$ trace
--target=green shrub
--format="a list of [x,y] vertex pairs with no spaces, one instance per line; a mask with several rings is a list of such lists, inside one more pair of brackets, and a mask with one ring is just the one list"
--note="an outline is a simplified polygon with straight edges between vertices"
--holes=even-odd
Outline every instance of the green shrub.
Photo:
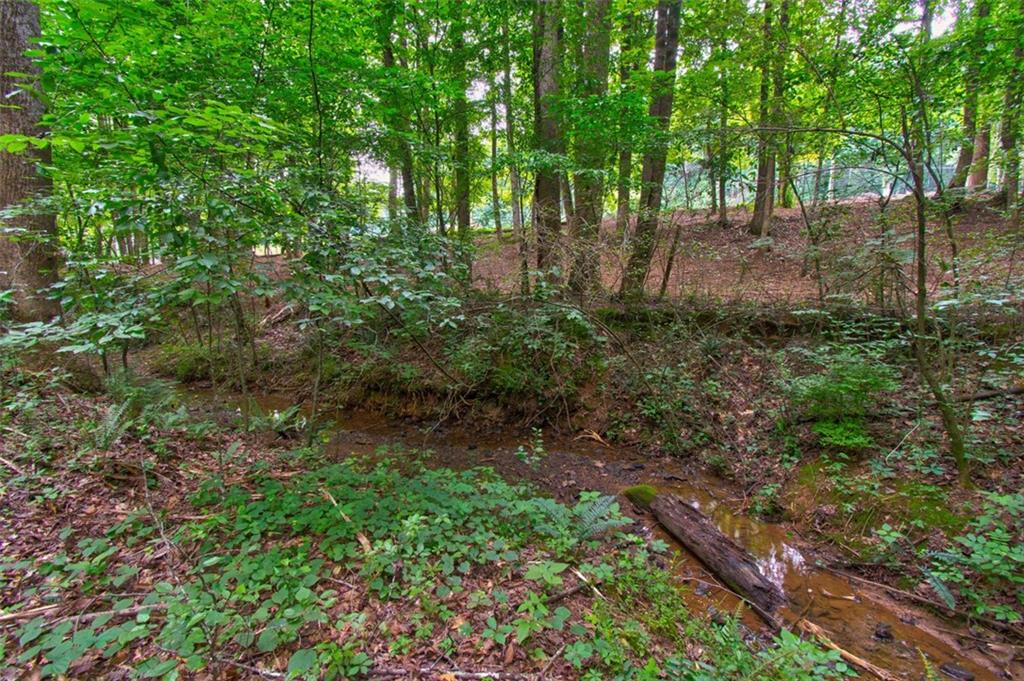
[[792,404],[812,418],[839,422],[845,419],[864,417],[870,406],[876,403],[881,393],[894,390],[898,387],[897,372],[872,356],[843,348],[837,351],[827,350],[816,355],[815,359],[822,365],[823,371],[794,379],[789,386],[789,393]]
[[847,452],[858,452],[873,446],[874,442],[867,432],[862,420],[851,418],[846,418],[839,421],[820,421],[811,428],[819,437],[821,444],[827,447]]

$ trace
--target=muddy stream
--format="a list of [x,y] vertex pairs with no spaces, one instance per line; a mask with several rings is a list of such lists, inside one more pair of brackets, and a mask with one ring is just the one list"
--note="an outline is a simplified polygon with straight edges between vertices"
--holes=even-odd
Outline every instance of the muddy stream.
[[[906,679],[925,679],[922,654],[939,678],[991,680],[1024,678],[1024,664],[1013,659],[1021,647],[988,639],[988,635],[922,609],[908,599],[896,600],[884,588],[854,580],[823,565],[812,544],[800,538],[796,525],[759,522],[731,511],[740,504],[729,484],[671,457],[651,457],[624,447],[610,446],[586,435],[575,438],[544,433],[545,457],[539,465],[531,466],[517,458],[516,449],[532,440],[529,431],[475,431],[466,425],[431,427],[357,410],[326,413],[319,418],[331,424],[328,456],[371,455],[382,447],[431,450],[428,464],[458,468],[489,465],[508,480],[525,479],[564,502],[572,502],[582,490],[595,490],[614,495],[630,485],[645,483],[678,496],[712,518],[721,531],[751,552],[763,574],[783,588],[790,606],[779,614],[790,626],[802,617],[821,627],[842,648]],[[731,613],[742,607],[744,625],[757,632],[766,625],[648,515],[620,496],[622,510],[637,519],[651,536],[664,540],[680,552],[670,569],[689,587],[687,601],[695,611]],[[194,401],[219,409],[237,410],[239,401],[201,391],[189,393]],[[289,395],[258,395],[257,404],[264,413],[286,409],[292,404]]]

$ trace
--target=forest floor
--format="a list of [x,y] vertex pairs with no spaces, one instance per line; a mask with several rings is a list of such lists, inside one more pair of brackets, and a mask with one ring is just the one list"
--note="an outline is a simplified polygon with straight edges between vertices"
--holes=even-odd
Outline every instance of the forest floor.
[[[770,240],[757,248],[758,239],[748,234],[749,211],[744,207],[729,209],[729,224],[723,225],[706,211],[679,210],[663,218],[647,286],[649,295],[660,294],[668,252],[677,226],[682,232],[666,291],[669,297],[696,297],[728,302],[804,303],[818,300],[819,290],[811,256],[812,248],[801,208],[776,208]],[[840,273],[824,281],[824,294],[862,300],[874,294],[872,283],[883,246],[891,252],[909,249],[913,227],[910,201],[897,198],[882,211],[877,201],[867,199],[834,203],[822,208],[816,228],[821,234],[820,246],[823,271]],[[968,201],[953,219],[961,253],[964,280],[979,282],[1013,273],[1018,258],[1009,242],[1012,237],[1003,212],[992,204],[992,197],[987,195]],[[494,236],[478,241],[479,254],[474,267],[475,284],[484,289],[509,292],[518,286],[516,246],[507,235],[501,243]],[[602,225],[602,277],[604,289],[617,292],[628,254],[612,219]],[[949,250],[942,236],[936,232],[931,253],[933,264],[932,294],[937,293],[939,282],[951,280],[948,271]],[[886,229],[893,229],[894,237],[884,246],[881,236]]]
[[[72,678],[128,678],[139,667],[151,677],[177,673],[196,678],[315,678],[318,672],[397,678],[574,678],[628,673],[631,678],[820,678],[842,673],[846,665],[793,637],[770,642],[755,620],[721,616],[737,603],[696,594],[709,579],[699,568],[671,569],[645,512],[580,492],[589,488],[613,496],[628,484],[649,483],[703,504],[722,529],[746,544],[794,595],[798,616],[824,622],[845,644],[913,679],[929,669],[993,679],[1021,675],[1024,599],[1024,396],[1010,392],[1022,361],[1020,301],[973,302],[962,310],[963,350],[954,370],[956,396],[993,391],[988,399],[963,401],[974,485],[959,486],[936,412],[916,376],[900,319],[850,306],[821,307],[813,277],[801,275],[806,244],[798,217],[783,210],[770,249],[753,249],[741,226],[722,227],[685,215],[687,245],[675,274],[690,295],[629,310],[611,299],[583,309],[554,300],[517,301],[505,295],[515,266],[511,246],[483,237],[476,279],[485,290],[465,301],[458,329],[420,339],[399,329],[362,329],[328,338],[322,354],[274,300],[256,341],[257,361],[240,384],[233,347],[169,336],[130,355],[139,382],[113,378],[101,396],[75,392],[58,372],[29,372],[20,357],[4,358],[0,450],[0,543],[0,654],[9,664],[4,679],[64,674]],[[1016,253],[999,217],[983,203],[971,203],[959,221],[965,290],[1012,271]],[[838,208],[853,216],[832,239],[831,268],[877,226],[875,208],[857,204]],[[332,435],[304,441],[311,419],[325,426],[352,407]],[[867,295],[857,276],[828,286],[862,301]],[[191,395],[150,382],[153,375],[176,379]],[[318,414],[309,413],[318,382]],[[620,520],[630,533],[609,532]]]
[[727,615],[690,613],[682,586],[668,573],[666,547],[621,513],[613,497],[588,494],[561,505],[481,467],[449,469],[426,452],[372,442],[361,434],[304,446],[300,424],[262,412],[247,416],[221,404],[189,398],[151,381],[113,383],[104,398],[64,389],[59,372],[33,373],[7,367],[4,378],[3,492],[0,496],[0,654],[6,662],[0,678],[292,678],[557,679],[619,675],[647,679],[687,672],[687,678],[840,678],[849,670],[839,657],[786,634],[774,643]]

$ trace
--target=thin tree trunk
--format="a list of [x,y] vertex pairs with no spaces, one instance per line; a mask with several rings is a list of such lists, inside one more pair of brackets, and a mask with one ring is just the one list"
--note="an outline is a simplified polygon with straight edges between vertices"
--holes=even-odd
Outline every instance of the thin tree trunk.
[[[392,143],[401,168],[403,196],[407,214],[411,218],[418,218],[416,187],[414,176],[413,155],[406,136],[408,128],[402,109],[399,97],[391,96],[393,113],[389,115],[389,126],[393,131]],[[380,42],[383,55],[382,61],[385,69],[397,70],[392,39],[392,29],[394,15],[386,11],[382,19],[378,38]]]
[[489,96],[490,112],[490,137],[491,155],[490,174],[493,221],[498,241],[503,240],[503,234],[501,218],[501,206],[499,194],[499,188],[497,167],[498,163],[497,144],[497,103],[492,79]]
[[[727,191],[727,185],[730,156],[727,131],[729,110],[729,84],[724,74],[720,74],[719,128],[718,135],[718,169],[717,173],[719,198],[718,204],[719,214],[718,220],[720,225],[724,226],[728,224]],[[723,43],[720,48],[724,49]]]
[[462,11],[457,10],[457,16],[452,25],[452,50],[454,61],[455,82],[457,89],[454,99],[455,146],[454,151],[454,186],[456,206],[456,221],[459,238],[464,241],[469,240],[470,216],[470,201],[471,161],[469,150],[469,104],[467,94],[468,84],[467,61],[465,41],[465,19]]
[[[59,303],[38,293],[56,281],[60,264],[56,244],[57,229],[55,215],[35,211],[3,220],[2,228],[24,231],[18,241],[0,235],[0,291],[14,290],[12,316],[23,321],[45,321],[60,313]],[[26,0],[0,0],[0,130],[0,137],[7,134],[41,137],[45,134],[39,123],[45,109],[43,103],[31,94],[31,90],[40,88],[38,65],[23,53],[38,46],[34,43],[39,33],[39,6]],[[30,148],[22,153],[0,152],[0,210],[11,208],[37,197],[47,197],[52,191],[52,180],[38,172],[37,165],[45,166],[50,164],[50,148]],[[29,74],[28,78],[9,75],[11,73]],[[24,87],[27,79],[32,87]]]
[[763,41],[764,54],[762,58],[759,93],[759,122],[762,129],[758,137],[758,160],[754,210],[748,229],[750,234],[763,238],[769,236],[773,197],[775,161],[772,146],[772,133],[765,130],[771,123],[771,108],[770,101],[772,70],[771,48],[772,44],[772,19],[773,7],[772,0],[764,0]]
[[[574,260],[570,275],[570,288],[580,294],[592,289],[598,284],[599,262],[598,242],[603,211],[604,183],[601,174],[607,155],[607,149],[599,135],[593,138],[577,140],[575,157],[577,170],[575,175],[576,197],[572,228],[573,238]],[[610,0],[588,0],[586,5],[587,27],[582,49],[580,72],[582,97],[601,98],[607,96],[609,66],[610,33],[611,29],[609,15]]]
[[[616,232],[623,235],[624,243],[629,231],[632,160],[632,146],[625,140],[618,153],[616,188]],[[637,47],[634,43],[637,39],[640,28],[639,15],[634,11],[630,16],[624,29],[625,35],[621,49],[619,73],[621,88],[626,93],[631,89],[630,83],[632,75],[638,67]]]
[[527,295],[530,287],[529,280],[528,246],[524,227],[521,182],[517,163],[514,156],[516,150],[514,129],[512,79],[511,75],[511,52],[507,16],[502,24],[502,33],[504,52],[504,69],[502,87],[503,102],[505,117],[506,151],[513,157],[509,167],[510,187],[511,192],[513,237],[518,247],[520,282],[520,294]]
[[617,191],[616,230],[623,235],[628,234],[630,211],[630,180],[632,164],[632,151],[629,147],[619,150],[616,187]]
[[[559,92],[558,66],[560,47],[560,0],[535,0],[533,32],[533,67],[535,147],[549,154],[557,154],[561,148],[558,126],[552,108],[552,100]],[[537,269],[549,278],[553,278],[551,271],[556,265],[554,251],[561,228],[560,189],[560,171],[550,163],[545,163],[535,171],[534,205],[537,252]]]
[[655,245],[662,199],[663,185],[668,149],[667,133],[669,128],[672,109],[680,22],[681,0],[659,0],[657,10],[654,64],[655,77],[652,85],[652,97],[648,115],[655,120],[659,137],[644,157],[642,183],[635,236],[621,287],[621,294],[625,297],[638,297],[642,296]]
[[398,219],[398,171],[394,165],[389,165],[389,172],[388,197],[388,218],[392,221]]
[[[1014,63],[1004,90],[1003,108],[1000,126],[1000,144],[1002,152],[1003,174],[1001,193],[1013,227],[1021,228],[1020,184],[1020,155],[1018,147],[1018,132],[1020,111],[1024,97],[1024,87],[1020,81],[1024,76],[1024,50],[1019,38],[1014,50]],[[1019,3],[1018,11],[1024,17],[1024,0]]]

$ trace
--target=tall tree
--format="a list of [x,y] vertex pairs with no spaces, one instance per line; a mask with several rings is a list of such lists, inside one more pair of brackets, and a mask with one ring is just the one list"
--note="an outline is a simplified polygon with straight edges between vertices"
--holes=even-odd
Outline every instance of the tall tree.
[[[976,0],[973,12],[972,29],[968,43],[967,57],[964,69],[964,101],[962,119],[962,141],[954,173],[948,185],[950,189],[964,189],[973,160],[977,130],[978,101],[981,77],[980,72],[980,61],[986,36],[987,20],[990,10],[989,0]],[[957,21],[962,21],[966,10],[962,7]]]
[[[639,46],[643,41],[643,27],[642,16],[639,11],[633,10],[628,13],[623,30],[623,37],[620,48],[619,74],[620,86],[625,93],[631,90],[631,78],[634,72],[640,68],[642,60],[646,58]],[[632,167],[632,143],[624,136],[619,141],[616,182],[616,230],[625,236],[628,232],[629,223]]]
[[789,17],[788,0],[781,0],[777,32],[773,27],[773,0],[765,0],[763,29],[764,53],[762,58],[759,106],[759,115],[761,130],[758,139],[758,168],[753,216],[749,225],[749,233],[764,238],[769,236],[774,204],[777,149],[776,148],[777,132],[765,129],[780,125],[784,94],[785,61],[788,49],[787,33]]
[[1012,65],[1004,87],[1002,115],[1000,125],[1000,143],[1003,165],[1003,178],[1001,192],[1005,207],[1009,210],[1012,224],[1019,229],[1021,223],[1020,188],[1020,158],[1018,133],[1021,107],[1024,106],[1024,84],[1020,83],[1024,75],[1024,27],[1024,0],[1021,0],[1009,23],[1009,33],[1015,40],[1012,55]]
[[[574,291],[581,292],[591,289],[596,284],[599,265],[598,240],[603,212],[604,185],[602,172],[607,153],[602,131],[593,131],[577,138],[574,149],[576,169],[574,180],[576,188],[575,207],[571,228],[573,238],[574,258],[569,284]],[[586,100],[599,100],[607,95],[608,84],[610,37],[609,0],[588,0],[585,5],[586,30],[583,42],[579,77],[581,81],[580,93]]]
[[561,46],[561,13],[560,0],[535,0],[533,31],[533,87],[535,148],[543,154],[535,174],[534,199],[534,222],[536,230],[537,270],[548,274],[556,264],[554,251],[560,233],[561,219],[560,194],[560,171],[554,159],[562,148],[558,125],[554,112],[555,100],[559,93],[559,65]]
[[659,0],[657,7],[654,64],[654,75],[649,115],[654,121],[657,135],[644,155],[641,192],[634,238],[620,292],[623,297],[638,297],[642,295],[656,241],[669,143],[667,134],[672,112],[680,22],[681,0]]
[[[38,166],[49,165],[51,158],[48,146],[29,145],[23,154],[0,150],[0,211],[11,211],[14,215],[3,220],[0,235],[0,291],[14,290],[13,317],[25,321],[46,320],[59,313],[59,304],[37,293],[56,281],[59,265],[56,247],[56,219],[51,212],[34,208],[23,210],[18,207],[36,198],[48,196],[52,191],[52,180],[40,172]],[[44,132],[40,125],[45,106],[31,91],[40,87],[38,65],[24,53],[33,48],[33,41],[39,36],[39,6],[27,0],[0,0],[0,136],[9,135],[43,138]]]
[[509,17],[510,8],[506,7],[502,17],[501,31],[503,51],[503,69],[502,94],[505,122],[506,150],[510,157],[509,174],[512,209],[512,219],[513,237],[517,246],[519,266],[520,292],[525,296],[529,291],[530,286],[529,277],[528,246],[523,220],[521,179],[517,162],[515,158],[516,146],[513,109],[512,57]]
[[466,27],[465,14],[466,8],[460,3],[454,3],[456,15],[451,26],[455,94],[454,99],[455,148],[454,159],[454,188],[456,208],[456,221],[459,239],[468,240],[471,215],[470,195],[471,187],[471,169],[468,90],[469,80],[467,68],[467,53],[465,37]]
[[381,9],[377,22],[377,36],[382,55],[382,63],[385,70],[385,79],[390,86],[386,96],[387,112],[385,116],[392,136],[391,145],[400,167],[403,197],[408,217],[413,218],[421,217],[417,207],[417,197],[413,154],[407,137],[408,125],[401,95],[392,91],[401,69],[396,63],[393,36],[394,19],[398,12],[398,3],[388,2]]
[[492,80],[489,84],[488,93],[488,99],[490,118],[490,172],[492,215],[497,238],[500,242],[503,238],[503,232],[501,214],[501,204],[499,192],[498,169],[498,132],[497,109],[497,94]]

